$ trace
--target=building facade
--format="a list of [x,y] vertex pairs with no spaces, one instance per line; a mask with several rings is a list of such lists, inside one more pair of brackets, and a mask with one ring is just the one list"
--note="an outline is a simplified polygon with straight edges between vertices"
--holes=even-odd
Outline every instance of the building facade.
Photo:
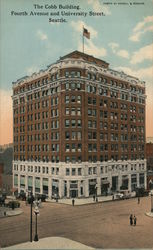
[[153,141],[152,143],[150,139],[148,143],[146,143],[146,152],[147,168],[147,189],[153,189]]
[[12,175],[4,174],[2,174],[2,192],[6,193],[8,195],[12,195],[12,190],[13,192],[12,187],[12,178],[13,180]]
[[4,166],[3,163],[0,163],[0,191],[2,191],[2,182],[3,184],[2,179],[2,175],[4,170]]
[[134,77],[110,69],[107,62],[80,52],[76,51],[62,57],[55,63],[49,66],[46,70],[35,73],[31,76],[22,78],[13,83],[13,103],[14,125],[14,150],[13,173],[13,185],[18,188],[18,192],[22,191],[45,194],[50,198],[57,195],[60,197],[88,197],[94,194],[101,195],[122,189],[135,190],[136,187],[146,187],[145,131],[145,83]]

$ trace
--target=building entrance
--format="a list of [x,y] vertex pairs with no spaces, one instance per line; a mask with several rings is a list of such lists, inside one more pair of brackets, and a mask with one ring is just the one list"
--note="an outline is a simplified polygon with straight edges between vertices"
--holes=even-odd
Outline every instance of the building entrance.
[[70,196],[71,198],[75,198],[78,197],[78,190],[74,189],[75,190],[70,190]]
[[117,191],[118,187],[118,176],[113,176],[112,179],[112,191]]
[[109,186],[110,183],[109,182],[107,179],[108,178],[102,178],[101,181],[101,194],[103,195],[107,195],[108,194]]
[[92,179],[90,180],[89,181],[89,195],[96,195],[96,179]]

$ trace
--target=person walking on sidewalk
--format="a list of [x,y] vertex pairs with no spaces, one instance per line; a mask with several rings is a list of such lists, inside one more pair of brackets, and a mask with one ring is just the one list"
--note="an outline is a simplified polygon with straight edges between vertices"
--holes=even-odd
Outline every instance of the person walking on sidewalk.
[[75,202],[74,197],[72,200],[72,204],[74,207]]
[[95,201],[95,193],[93,196],[93,201]]
[[140,197],[138,195],[138,204],[140,204]]
[[134,226],[136,226],[136,223],[137,219],[135,215],[134,214],[134,219],[133,217],[134,222]]
[[133,215],[131,213],[130,218],[130,224],[132,227],[133,223]]

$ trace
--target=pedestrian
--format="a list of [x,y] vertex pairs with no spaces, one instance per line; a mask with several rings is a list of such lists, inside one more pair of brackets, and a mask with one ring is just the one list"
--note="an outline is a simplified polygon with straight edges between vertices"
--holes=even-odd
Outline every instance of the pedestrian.
[[95,193],[93,196],[93,201],[95,201]]
[[72,204],[74,207],[75,202],[74,198],[73,200],[72,198]]
[[135,215],[134,214],[134,219],[133,217],[134,222],[134,226],[136,226],[136,223],[137,219]]
[[113,193],[112,200],[114,200],[114,195]]
[[130,224],[132,227],[133,223],[133,215],[131,213],[130,218]]
[[96,202],[98,202],[98,197],[96,197]]
[[140,204],[140,197],[138,195],[138,204]]

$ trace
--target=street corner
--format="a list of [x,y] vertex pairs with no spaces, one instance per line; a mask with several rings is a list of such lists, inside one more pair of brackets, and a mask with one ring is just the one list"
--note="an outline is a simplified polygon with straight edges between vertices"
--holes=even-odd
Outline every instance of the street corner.
[[4,218],[8,217],[17,216],[23,213],[23,210],[22,209],[8,210],[3,209],[3,212],[1,209],[0,214],[0,218]]
[[24,249],[22,250],[28,249],[60,249],[76,249],[92,250],[96,249],[91,247],[76,241],[63,237],[46,237],[48,238],[43,238],[36,242],[35,241],[31,242],[27,242],[11,246],[12,247],[1,248],[5,250],[16,249]]

